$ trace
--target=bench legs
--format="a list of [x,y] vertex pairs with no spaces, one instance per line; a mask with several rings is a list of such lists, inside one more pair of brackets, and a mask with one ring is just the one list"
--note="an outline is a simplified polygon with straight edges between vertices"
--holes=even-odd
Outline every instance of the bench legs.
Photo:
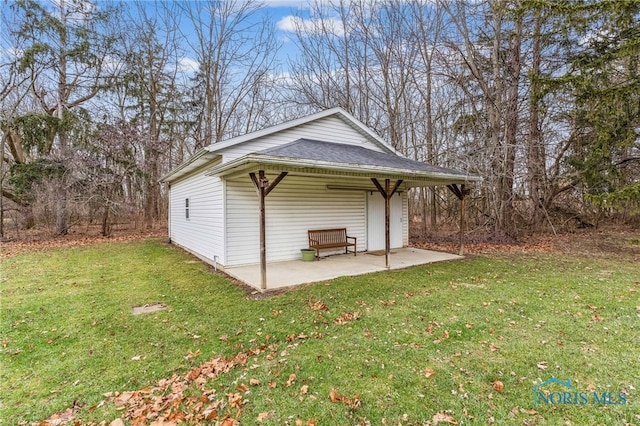
[[[316,251],[315,258],[316,261],[319,261],[320,259],[319,253],[320,249],[316,248],[313,249]],[[345,254],[348,254],[349,246],[345,246]],[[357,252],[355,246],[353,252],[354,256],[357,256]]]

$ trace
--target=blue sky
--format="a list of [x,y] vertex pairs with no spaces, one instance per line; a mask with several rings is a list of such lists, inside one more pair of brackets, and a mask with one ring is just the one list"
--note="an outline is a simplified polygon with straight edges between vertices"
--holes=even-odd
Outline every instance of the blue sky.
[[[300,25],[305,26],[312,22],[311,11],[311,2],[306,0],[269,0],[260,2],[264,5],[260,11],[260,17],[269,16],[275,27],[278,40],[281,44],[281,50],[279,58],[285,68],[288,57],[295,54],[295,46],[290,37],[296,25]],[[0,42],[0,48],[2,56],[12,55],[12,46],[7,46],[7,39],[3,38]],[[188,54],[182,60],[181,64],[185,71],[198,65]],[[0,8],[5,19],[11,21],[11,11],[8,2],[0,0],[3,4]],[[56,8],[61,0],[40,0],[40,3],[51,8]],[[147,0],[150,12],[154,9],[153,5],[158,5],[152,0]],[[189,33],[188,27],[189,23],[182,23],[184,32]],[[117,0],[116,1],[126,5],[127,0]],[[98,6],[104,2],[97,1]]]
[[[311,6],[314,1],[302,0],[268,0],[259,2],[263,5],[256,19],[268,16],[272,22],[275,28],[278,41],[281,45],[281,49],[279,57],[282,61],[286,61],[289,55],[295,55],[296,47],[290,38],[298,25],[303,27],[307,26],[315,20],[311,15]],[[190,32],[187,28],[183,28],[185,34]],[[183,23],[183,25],[189,26],[191,23]],[[184,64],[189,62],[187,57]],[[328,4],[330,0],[322,2]],[[153,0],[149,0],[150,5]],[[339,21],[335,20],[336,24]],[[121,1],[126,2],[126,0]]]

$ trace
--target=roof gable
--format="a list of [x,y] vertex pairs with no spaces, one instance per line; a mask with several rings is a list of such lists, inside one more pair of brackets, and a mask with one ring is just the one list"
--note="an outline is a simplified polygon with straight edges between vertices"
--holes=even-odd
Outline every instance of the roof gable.
[[327,117],[334,116],[340,119],[366,138],[371,142],[388,152],[395,153],[397,152],[379,136],[366,126],[350,114],[340,107],[330,109],[273,126],[223,141],[210,144],[205,149],[211,152],[216,152],[221,150],[280,132],[309,123],[320,120]]
[[379,136],[366,126],[340,107],[336,107],[263,129],[219,142],[213,143],[202,149],[176,167],[162,178],[162,182],[173,182],[199,169],[210,166],[224,151],[250,143],[285,131],[330,117],[335,117],[345,123],[359,134],[367,141],[385,152],[396,154],[398,153]]

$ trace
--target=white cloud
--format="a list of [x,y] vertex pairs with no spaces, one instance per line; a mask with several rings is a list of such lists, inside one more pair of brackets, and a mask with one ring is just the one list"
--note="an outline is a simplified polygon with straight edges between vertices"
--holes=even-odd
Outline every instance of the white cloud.
[[[301,9],[310,9],[316,6],[337,6],[341,4],[345,4],[356,3],[360,4],[363,0],[264,0],[260,3],[267,7],[285,7]],[[365,0],[363,4],[375,4],[378,0]]]
[[301,8],[310,8],[311,4],[310,0],[266,0],[261,3],[268,7],[280,7]]
[[24,53],[24,50],[13,47],[9,47],[5,48],[0,48],[0,57],[9,59],[12,61],[14,60],[22,57]]
[[298,31],[309,34],[317,34],[326,32],[338,36],[344,36],[344,29],[342,23],[339,19],[330,17],[321,19],[315,18],[303,18],[296,16],[290,15],[282,18],[277,24],[277,28],[282,31],[294,33]]
[[86,0],[74,1],[72,2],[60,0],[50,0],[50,2],[53,6],[56,16],[60,17],[63,7],[65,11],[65,18],[68,23],[80,25],[87,21],[96,10],[96,5],[91,2]]
[[177,71],[185,73],[191,73],[199,71],[200,66],[199,62],[187,57],[183,57],[178,60],[177,67]]

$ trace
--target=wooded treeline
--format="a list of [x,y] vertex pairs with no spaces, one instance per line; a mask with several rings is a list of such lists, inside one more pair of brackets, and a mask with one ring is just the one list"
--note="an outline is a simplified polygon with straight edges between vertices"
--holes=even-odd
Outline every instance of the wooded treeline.
[[[317,2],[309,12],[275,22],[260,3],[232,1],[92,3],[78,0],[33,1],[21,0],[3,4],[0,88],[0,126],[2,141],[2,233],[40,225],[62,236],[77,225],[99,224],[108,236],[114,223],[129,222],[152,229],[166,218],[166,193],[159,178],[205,145],[339,105],[366,124],[408,157],[471,172],[485,178],[472,192],[469,204],[470,225],[501,236],[565,226],[568,221],[592,225],[605,216],[638,221],[640,204],[640,1],[583,1],[501,0],[481,1],[367,1]],[[444,188],[415,192],[411,205],[412,216],[421,219],[425,232],[456,216],[456,204]],[[293,42],[297,52],[283,64],[281,50]],[[276,27],[293,29],[284,41]]]

